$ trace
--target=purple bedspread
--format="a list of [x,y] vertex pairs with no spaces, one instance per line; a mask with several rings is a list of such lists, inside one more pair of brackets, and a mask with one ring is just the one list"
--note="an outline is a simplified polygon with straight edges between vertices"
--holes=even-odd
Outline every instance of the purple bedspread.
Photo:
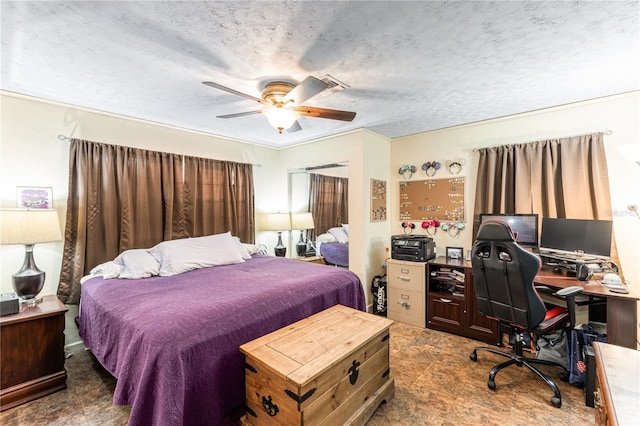
[[349,244],[328,242],[320,244],[320,254],[324,257],[326,262],[329,263],[340,266],[349,267]]
[[337,304],[341,304],[361,310],[366,310],[363,288],[357,276],[346,270],[287,259],[256,255],[245,263],[201,269],[170,277],[155,277],[137,280],[93,278],[82,284],[81,314],[77,321],[84,342],[106,369],[118,379],[113,398],[115,404],[132,406],[129,425],[219,425],[225,415],[245,403],[244,356],[239,351],[239,345]]

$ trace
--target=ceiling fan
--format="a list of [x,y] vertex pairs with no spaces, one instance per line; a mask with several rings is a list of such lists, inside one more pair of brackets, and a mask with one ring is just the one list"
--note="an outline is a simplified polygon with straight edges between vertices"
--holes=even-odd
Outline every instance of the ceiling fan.
[[217,118],[232,118],[256,114],[265,115],[272,126],[282,133],[285,129],[291,132],[299,131],[301,128],[297,120],[302,116],[321,118],[345,121],[352,121],[357,113],[353,112],[300,105],[304,102],[328,88],[330,84],[311,76],[309,76],[297,85],[282,81],[273,81],[265,85],[260,98],[243,93],[214,82],[206,81],[202,84],[253,100],[265,106],[264,109],[218,116]]

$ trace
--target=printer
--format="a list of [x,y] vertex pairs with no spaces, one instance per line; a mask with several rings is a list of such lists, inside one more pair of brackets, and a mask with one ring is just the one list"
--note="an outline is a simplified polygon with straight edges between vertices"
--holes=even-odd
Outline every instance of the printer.
[[435,243],[431,237],[416,235],[393,235],[391,238],[391,259],[419,262],[426,262],[431,259],[436,257]]

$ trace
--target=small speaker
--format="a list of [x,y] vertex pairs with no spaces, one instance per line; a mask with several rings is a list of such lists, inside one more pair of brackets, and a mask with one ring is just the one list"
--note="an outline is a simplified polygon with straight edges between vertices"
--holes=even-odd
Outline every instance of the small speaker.
[[590,263],[578,263],[576,269],[576,278],[581,281],[587,281],[591,279],[594,273],[598,273],[603,272],[604,269],[598,264]]
[[15,293],[2,293],[0,296],[0,316],[14,314],[19,312],[19,299]]
[[581,281],[586,281],[590,278],[591,274],[591,271],[587,264],[585,264],[581,263],[577,265],[576,274],[576,278]]

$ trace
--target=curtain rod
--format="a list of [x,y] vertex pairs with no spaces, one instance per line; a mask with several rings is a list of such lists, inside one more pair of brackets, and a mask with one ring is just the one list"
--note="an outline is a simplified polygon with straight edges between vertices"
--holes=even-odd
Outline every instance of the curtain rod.
[[[588,135],[598,133],[602,133],[606,135],[612,135],[613,133],[614,132],[610,129],[606,128],[601,131],[586,133],[578,134],[567,136],[556,137],[555,139],[564,138],[570,138],[580,136]],[[477,152],[483,149],[493,148],[495,147],[511,145],[517,144],[537,142],[542,140],[539,139],[539,140],[527,142],[517,142],[513,144],[505,144],[489,146],[490,147],[477,148],[473,149],[473,152]]]
[[[64,141],[68,141],[72,139],[62,134],[59,134],[58,137],[59,140]],[[263,166],[261,164],[251,163],[250,163],[253,167],[257,167],[259,168]]]

